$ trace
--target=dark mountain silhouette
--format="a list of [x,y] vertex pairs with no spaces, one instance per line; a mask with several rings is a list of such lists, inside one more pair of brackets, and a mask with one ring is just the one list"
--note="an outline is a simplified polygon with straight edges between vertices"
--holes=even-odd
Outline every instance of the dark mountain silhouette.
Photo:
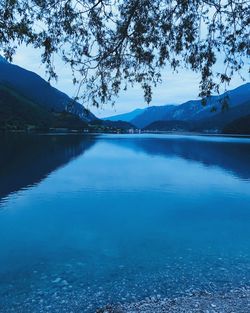
[[12,134],[0,134],[0,200],[10,194],[28,186],[37,184],[49,175],[50,173],[63,166],[78,156],[84,153],[95,144],[95,137],[93,136],[88,137],[77,135],[66,135],[62,136],[58,135],[32,135]]
[[190,131],[192,128],[191,124],[189,122],[185,121],[172,120],[168,121],[164,121],[160,120],[161,121],[157,121],[150,124],[143,129],[146,131]]
[[223,128],[229,123],[239,118],[246,116],[250,114],[250,100],[236,106],[229,107],[227,110],[218,112],[217,114],[211,117],[199,120],[200,121],[194,121],[193,124],[192,130],[196,131],[215,132],[223,133]]
[[73,100],[65,94],[53,87],[47,82],[38,75],[30,71],[24,69],[20,67],[7,62],[4,58],[0,57],[0,83],[8,86],[13,89],[19,94],[23,96],[33,102],[39,105],[48,111],[61,112],[68,112],[78,116],[81,119],[86,122],[88,122],[96,119],[96,117],[79,103]]
[[249,115],[242,117],[235,120],[231,122],[225,126],[222,132],[226,134],[243,134],[250,135],[250,115]]
[[21,95],[14,91],[13,88],[4,85],[0,83],[0,129],[27,129],[29,126],[34,125],[37,127],[42,129],[47,128],[52,124],[52,114],[44,108]]
[[21,95],[17,92],[11,87],[0,84],[0,129],[5,130],[27,130],[31,129],[42,130],[47,130],[51,128],[63,128],[69,129],[80,130],[88,128],[88,124],[77,116],[71,113],[65,111],[63,112],[52,112],[47,110],[43,107],[25,97]]
[[98,125],[101,126],[114,128],[127,130],[135,127],[134,125],[128,122],[118,120],[118,121],[100,120],[96,121],[94,121],[90,124]]

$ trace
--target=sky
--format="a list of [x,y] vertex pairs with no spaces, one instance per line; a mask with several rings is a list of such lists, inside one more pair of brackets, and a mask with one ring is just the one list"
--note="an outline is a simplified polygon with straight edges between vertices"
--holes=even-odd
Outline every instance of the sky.
[[[199,90],[199,84],[200,78],[198,74],[188,70],[182,70],[178,73],[173,74],[171,71],[166,70],[162,72],[162,83],[153,89],[153,99],[150,105],[180,104],[186,101],[196,99],[198,98]],[[138,87],[130,88],[125,92],[122,91],[114,106],[107,104],[103,107],[98,109],[92,106],[86,106],[99,118],[125,113],[131,111],[137,108],[144,108],[148,107],[143,98],[143,93],[139,86]],[[23,47],[18,48],[16,55],[14,56],[13,63],[36,73],[46,80],[45,66],[41,63],[39,51],[33,48],[21,46]],[[51,84],[56,88],[72,97],[76,94],[77,87],[73,85],[72,81],[71,70],[59,59],[55,61],[58,82],[52,81]],[[234,76],[228,88],[229,89],[235,88],[244,83],[238,74]],[[247,72],[242,74],[249,82],[249,75]],[[219,62],[218,67],[222,67],[222,62]]]

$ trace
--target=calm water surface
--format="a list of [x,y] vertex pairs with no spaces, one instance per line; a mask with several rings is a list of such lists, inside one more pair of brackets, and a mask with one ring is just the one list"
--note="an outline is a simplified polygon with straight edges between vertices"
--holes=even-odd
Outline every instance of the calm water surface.
[[171,296],[190,292],[194,290],[225,290],[250,284],[250,139],[211,137],[191,137],[167,135],[102,135],[98,136],[56,135],[19,136],[1,135],[0,140],[0,313],[15,312],[95,312],[96,308],[111,302],[136,300],[152,295]]

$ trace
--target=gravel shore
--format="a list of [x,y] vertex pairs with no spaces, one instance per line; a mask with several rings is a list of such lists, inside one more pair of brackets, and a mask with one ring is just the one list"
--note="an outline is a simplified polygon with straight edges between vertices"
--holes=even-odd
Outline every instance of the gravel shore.
[[108,305],[96,311],[96,313],[167,313],[250,313],[250,288],[242,288],[240,289],[232,290],[226,293],[220,293],[198,292],[189,295],[171,299],[163,298],[159,296],[147,298],[145,300],[138,302],[116,305]]

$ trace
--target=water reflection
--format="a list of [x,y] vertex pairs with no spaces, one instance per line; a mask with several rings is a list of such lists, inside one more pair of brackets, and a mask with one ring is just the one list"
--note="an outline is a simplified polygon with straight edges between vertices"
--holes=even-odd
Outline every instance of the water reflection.
[[[9,135],[2,135],[0,137],[0,201],[11,193],[27,187],[35,185],[45,178],[52,172],[71,161],[71,160],[84,153],[94,145],[98,140],[96,136],[64,135]],[[249,164],[250,156],[250,141],[247,139],[235,139],[225,138],[217,139],[211,138],[208,140],[202,137],[198,141],[196,137],[170,136],[164,136],[160,135],[150,136],[112,136],[99,136],[99,141],[104,141],[130,149],[138,153],[142,152],[152,156],[162,156],[168,158],[175,158],[176,156],[180,158],[197,162],[207,166],[217,166],[224,170],[231,172],[239,178],[249,180],[250,178],[250,168]]]
[[222,138],[216,138],[200,137],[197,141],[197,137],[169,136],[156,135],[155,137],[137,137],[136,139],[132,137],[124,137],[116,138],[116,140],[112,139],[112,143],[121,145],[137,152],[140,151],[149,155],[153,156],[157,155],[169,158],[179,157],[183,159],[189,160],[201,163],[207,166],[217,166],[224,170],[232,173],[242,179],[250,180],[250,167],[249,163],[250,157],[250,139]]
[[[45,136],[2,138],[1,143],[1,196],[22,188],[27,188],[16,194],[12,194],[1,205],[4,209],[0,211],[0,312],[17,312],[24,313],[41,311],[60,312],[69,307],[75,312],[94,312],[97,307],[112,302],[140,299],[153,295],[172,296],[195,290],[228,290],[249,284],[250,279],[249,210],[250,193],[249,182],[241,178],[249,179],[249,140],[217,139],[169,136],[111,136],[103,135],[93,138],[74,136]],[[54,170],[69,162],[67,166]],[[82,155],[72,162],[77,155]],[[35,188],[29,188],[36,183]]]
[[95,142],[95,136],[65,135],[29,135],[19,134],[7,135],[1,134],[0,139],[0,201],[9,194],[29,186],[35,185],[48,176],[52,172],[71,161],[73,159],[87,151]]

